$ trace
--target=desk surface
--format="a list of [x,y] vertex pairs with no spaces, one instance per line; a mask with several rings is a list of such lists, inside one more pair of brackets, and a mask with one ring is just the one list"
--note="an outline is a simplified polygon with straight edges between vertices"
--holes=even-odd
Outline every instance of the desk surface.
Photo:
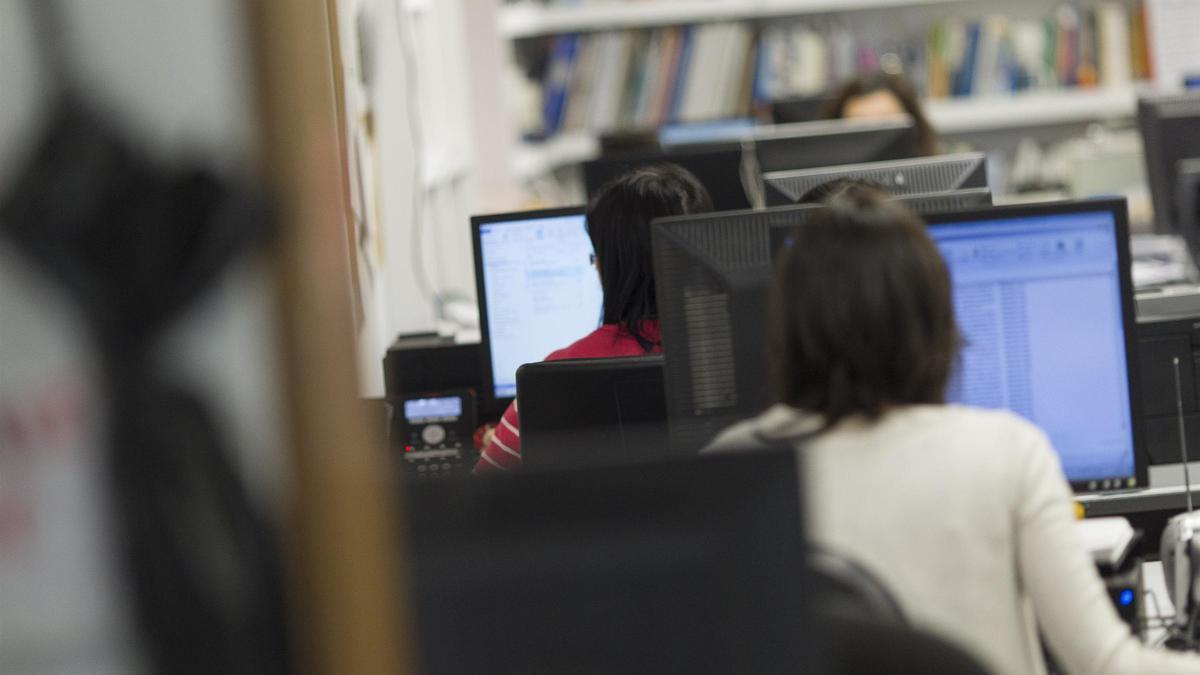
[[[1174,510],[1182,512],[1186,509],[1186,491],[1184,487],[1182,464],[1150,466],[1149,477],[1150,487],[1139,490],[1082,495],[1076,499],[1084,508],[1088,516],[1119,515],[1151,511]],[[1193,504],[1200,506],[1200,462],[1190,462],[1189,467],[1193,484],[1192,491]]]

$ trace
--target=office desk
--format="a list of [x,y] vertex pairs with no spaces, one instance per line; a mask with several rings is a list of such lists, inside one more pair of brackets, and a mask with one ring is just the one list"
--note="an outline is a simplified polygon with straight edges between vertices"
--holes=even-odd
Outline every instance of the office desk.
[[[1135,528],[1142,531],[1143,537],[1140,549],[1143,556],[1158,558],[1161,535],[1166,522],[1170,517],[1185,511],[1187,507],[1186,491],[1184,485],[1182,464],[1150,466],[1149,479],[1151,487],[1140,490],[1078,496],[1076,500],[1084,509],[1087,517],[1126,515]],[[1200,462],[1191,462],[1189,466],[1193,482],[1192,495],[1193,503],[1200,508]]]

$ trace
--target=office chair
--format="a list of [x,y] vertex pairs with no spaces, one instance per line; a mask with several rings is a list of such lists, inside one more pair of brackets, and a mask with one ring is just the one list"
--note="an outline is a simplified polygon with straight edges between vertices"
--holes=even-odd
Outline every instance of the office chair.
[[818,580],[817,587],[823,589],[822,608],[825,613],[834,616],[878,621],[888,625],[907,625],[907,620],[897,601],[883,583],[863,566],[845,556],[810,543],[807,559],[813,573]]
[[635,463],[665,458],[670,452],[663,373],[663,356],[657,354],[631,357],[563,360],[522,365],[517,372],[517,398],[520,412],[523,468],[527,471],[554,469],[576,469],[607,465]]
[[935,672],[941,674],[985,674],[988,670],[974,657],[948,641],[909,626],[901,607],[881,580],[864,567],[848,557],[810,543],[806,558],[815,585],[822,593],[815,608],[816,616],[824,625],[828,639],[830,672],[836,674],[870,673],[877,675]]
[[941,675],[984,675],[990,672],[978,659],[961,648],[942,638],[910,627],[857,617],[825,616],[818,611],[818,618],[825,621],[825,629],[828,641],[829,672],[835,675],[858,675],[864,673],[875,675],[906,675],[910,673],[937,673]]

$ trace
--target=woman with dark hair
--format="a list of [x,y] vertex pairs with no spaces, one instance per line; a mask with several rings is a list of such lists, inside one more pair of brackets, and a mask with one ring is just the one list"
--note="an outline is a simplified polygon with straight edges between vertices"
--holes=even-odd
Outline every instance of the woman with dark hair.
[[[547,356],[546,360],[634,356],[661,351],[651,251],[650,222],[656,218],[712,211],[711,200],[706,190],[691,173],[674,164],[659,164],[632,170],[616,178],[602,188],[588,208],[587,223],[603,294],[602,326],[576,342]],[[517,406],[515,402],[505,412],[499,425],[489,439],[475,468],[476,473],[519,469],[521,447]]]
[[889,588],[913,626],[939,634],[966,649],[997,674],[1045,673],[1038,635],[1043,634],[1056,661],[1069,673],[1200,673],[1200,657],[1146,650],[1117,616],[1092,560],[1076,536],[1070,489],[1045,433],[1012,413],[945,404],[945,389],[960,350],[947,267],[917,216],[868,190],[856,190],[809,216],[779,260],[770,309],[770,351],[779,405],[722,433],[712,447],[729,451],[790,442],[805,461],[805,496],[812,539],[862,565]]
[[885,117],[903,114],[910,116],[916,129],[917,137],[915,152],[920,156],[930,156],[938,153],[938,142],[937,135],[925,114],[915,91],[906,78],[898,73],[880,71],[872,73],[860,75],[842,85],[836,92],[825,111],[824,117],[834,119]]

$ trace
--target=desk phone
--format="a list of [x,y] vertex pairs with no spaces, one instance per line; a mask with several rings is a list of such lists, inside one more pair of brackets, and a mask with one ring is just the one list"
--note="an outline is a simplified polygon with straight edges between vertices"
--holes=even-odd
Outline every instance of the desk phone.
[[476,421],[475,394],[470,389],[402,396],[394,413],[399,424],[394,443],[402,454],[403,471],[408,477],[423,480],[468,473],[473,466],[476,458],[473,437]]

